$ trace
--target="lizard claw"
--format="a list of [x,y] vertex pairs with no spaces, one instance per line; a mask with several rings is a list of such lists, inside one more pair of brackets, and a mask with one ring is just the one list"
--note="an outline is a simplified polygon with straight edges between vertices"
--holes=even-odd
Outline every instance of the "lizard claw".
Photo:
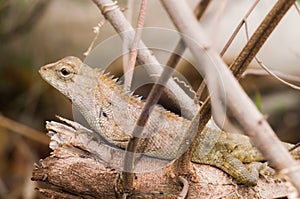
[[186,197],[188,193],[188,191],[189,185],[187,180],[181,176],[178,177],[178,178],[181,183],[183,184],[183,188],[178,197],[176,198],[181,199],[187,198]]

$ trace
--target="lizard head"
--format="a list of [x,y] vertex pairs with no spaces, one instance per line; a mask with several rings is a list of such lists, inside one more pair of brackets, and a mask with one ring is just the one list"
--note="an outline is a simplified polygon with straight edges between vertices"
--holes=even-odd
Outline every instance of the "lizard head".
[[77,92],[84,94],[85,91],[87,91],[86,88],[91,88],[94,86],[90,84],[92,84],[94,79],[92,75],[96,74],[92,71],[88,71],[93,69],[89,67],[83,67],[84,64],[78,57],[68,56],[54,63],[48,64],[40,68],[39,72],[42,78],[55,88],[57,89],[71,100]]

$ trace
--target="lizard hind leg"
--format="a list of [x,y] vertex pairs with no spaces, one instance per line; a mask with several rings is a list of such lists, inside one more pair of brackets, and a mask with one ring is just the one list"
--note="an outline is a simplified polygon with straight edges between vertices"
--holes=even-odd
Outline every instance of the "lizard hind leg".
[[244,164],[238,159],[229,154],[223,154],[223,159],[221,164],[215,165],[217,166],[240,182],[248,186],[255,186],[257,183],[259,178],[259,174],[263,175],[266,178],[267,175],[274,175],[275,171],[269,167],[264,163],[258,162],[252,162],[247,165]]

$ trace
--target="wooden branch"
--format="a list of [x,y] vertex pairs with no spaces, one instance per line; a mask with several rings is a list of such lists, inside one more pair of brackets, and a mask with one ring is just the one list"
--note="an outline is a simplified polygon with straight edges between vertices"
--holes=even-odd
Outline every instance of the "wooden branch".
[[[121,156],[114,156],[110,146],[103,144],[96,134],[77,123],[60,118],[70,125],[66,125],[53,121],[47,123],[46,127],[51,137],[50,147],[54,150],[50,156],[40,162],[33,172],[32,180],[39,181],[41,185],[37,190],[46,196],[53,198],[115,198],[115,188],[118,171],[108,166],[109,159],[103,160],[103,157],[112,156],[114,162],[120,161]],[[227,196],[223,198],[240,198],[240,196],[246,196],[249,198],[274,198],[286,196],[289,192],[288,187],[279,179],[272,178],[271,182],[267,182],[264,178],[259,179],[258,185],[254,188],[250,188],[243,185],[237,185],[236,181],[220,170],[206,165],[192,164],[195,177],[189,182],[187,198],[192,199],[210,197]],[[135,189],[129,198],[177,198],[181,193],[182,187],[173,173],[171,165],[162,169],[149,173],[140,173],[136,175],[136,180]],[[145,167],[151,167],[151,158],[149,159],[143,159]],[[185,185],[184,192],[186,192],[186,181],[184,181]]]
[[[210,93],[218,94],[219,90],[224,86],[226,91],[227,99],[224,101],[231,112],[232,112],[244,129],[246,134],[250,137],[254,144],[262,153],[267,160],[279,171],[284,170],[290,172],[285,172],[290,180],[300,193],[300,170],[296,161],[291,156],[281,143],[265,119],[260,113],[252,102],[244,92],[217,52],[212,49],[204,32],[201,26],[198,25],[197,21],[184,1],[161,0],[161,1],[169,14],[178,30],[186,36],[184,39],[186,44],[189,48],[194,56],[200,70],[205,73],[205,75]],[[285,9],[292,3],[284,0],[279,0],[272,10],[277,10],[279,6],[281,9]],[[277,24],[272,19],[270,27]],[[226,80],[225,85],[220,85],[222,83],[221,79]],[[263,42],[266,36],[259,40]],[[255,42],[258,46],[262,43],[259,42]],[[253,51],[249,51],[251,55],[253,55]],[[264,30],[269,33],[271,30]],[[221,100],[218,97],[216,101]],[[281,15],[282,17],[282,13],[277,13]],[[246,62],[242,61],[244,65]]]

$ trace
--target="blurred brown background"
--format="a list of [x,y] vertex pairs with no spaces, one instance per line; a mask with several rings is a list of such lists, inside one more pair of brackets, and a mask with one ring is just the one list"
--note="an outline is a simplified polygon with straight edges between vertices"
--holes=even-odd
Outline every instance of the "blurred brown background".
[[[44,126],[46,120],[55,120],[56,114],[72,119],[72,111],[70,102],[57,91],[48,85],[39,77],[38,69],[43,65],[69,55],[73,55],[84,59],[84,54],[94,37],[93,28],[103,19],[97,7],[89,0],[0,0],[0,111],[1,115],[0,125],[0,198],[40,198],[34,190],[35,184],[30,181],[31,172],[35,163],[50,154],[48,146],[44,143],[47,138],[41,134],[40,141],[31,139],[17,130],[11,131],[13,127],[17,126],[13,121],[20,123],[37,130],[42,134],[46,133]],[[300,140],[300,96],[299,91],[294,90],[282,84],[270,77],[264,76],[250,75],[243,79],[242,83],[249,95],[261,105],[263,113],[267,115],[268,119],[275,130],[283,140],[296,143]],[[293,9],[293,13],[278,27],[278,31],[268,42],[259,56],[267,65],[276,70],[300,77],[300,16]],[[253,1],[243,3],[230,0],[228,6],[224,9],[223,14],[219,15],[218,3],[214,3],[202,21],[216,46],[219,50]],[[173,28],[172,24],[158,1],[150,1],[146,19],[146,26]],[[250,32],[252,33],[255,27],[275,1],[268,1],[268,3],[262,2],[249,22]],[[225,56],[225,62],[230,63],[237,54],[246,40],[242,32],[237,40]],[[184,64],[179,69],[194,86],[199,85],[199,77]],[[101,30],[98,43],[115,33],[107,22]],[[135,27],[138,8],[139,4],[135,4],[132,22]],[[126,2],[120,0],[120,6],[125,8]],[[159,35],[153,35],[154,39],[159,39]],[[196,1],[192,1],[191,6],[195,5]],[[221,22],[216,21],[221,16]],[[114,51],[113,46],[108,50]],[[251,67],[258,67],[254,63]],[[12,119],[7,122],[6,118]]]

